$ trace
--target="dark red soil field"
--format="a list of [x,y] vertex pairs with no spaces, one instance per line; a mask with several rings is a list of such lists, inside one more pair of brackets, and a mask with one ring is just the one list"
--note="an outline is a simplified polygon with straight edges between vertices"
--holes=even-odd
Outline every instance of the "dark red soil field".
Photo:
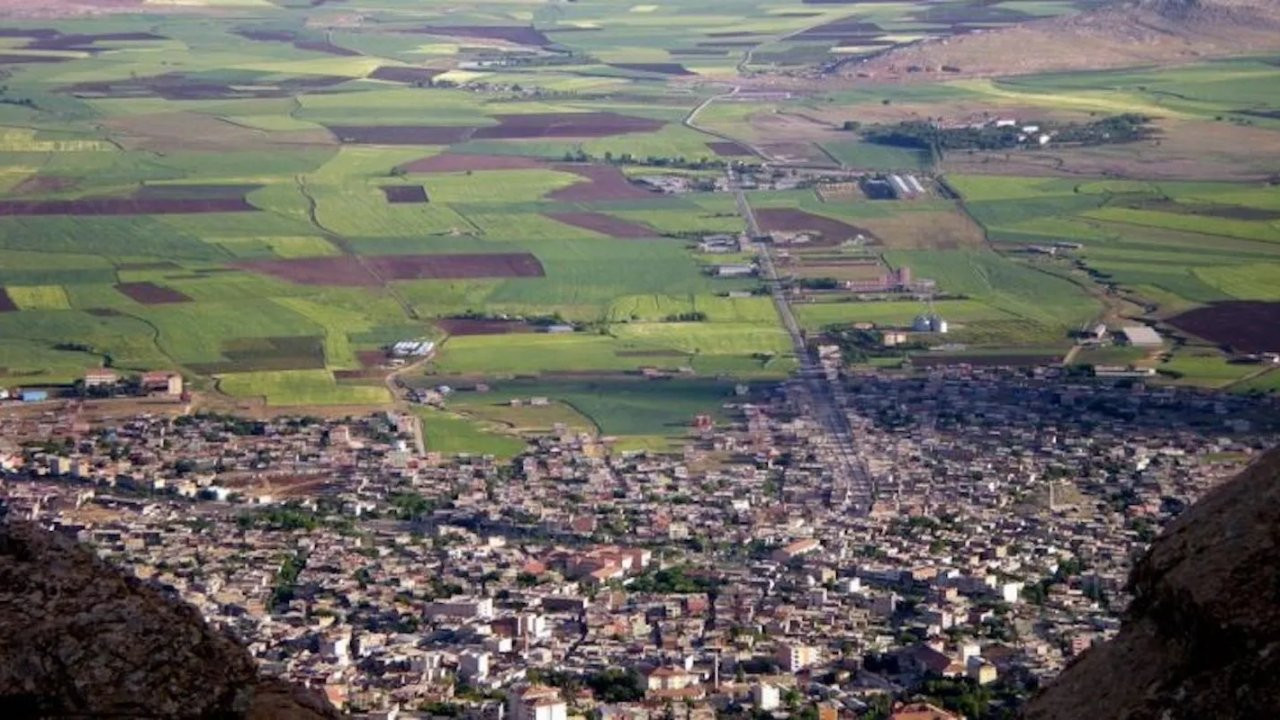
[[551,40],[539,30],[529,26],[469,26],[465,25],[451,26],[428,25],[405,32],[429,34],[450,37],[498,40],[517,44],[535,46],[544,46],[552,44]]
[[[28,42],[22,48],[32,50],[65,51],[92,53],[100,53],[111,48],[97,47],[96,42],[131,42],[168,40],[166,37],[147,32],[133,32],[94,34],[63,34],[57,30],[44,28],[30,29],[16,29],[4,28],[0,37],[19,38],[27,38]],[[55,58],[51,60],[34,60],[34,62],[44,62],[62,60],[67,58]]]
[[343,57],[356,57],[362,54],[352,49],[339,46],[325,40],[295,40],[293,44],[298,49],[305,50]]
[[19,200],[0,201],[0,216],[73,215],[144,215],[257,212],[258,208],[250,204],[242,197],[174,198],[151,198],[134,196],[115,198],[83,198],[75,200],[26,201]]
[[512,320],[460,318],[446,318],[436,322],[436,325],[449,334],[461,336],[468,335],[489,335],[531,332],[531,328],[524,322]]
[[437,173],[494,170],[521,169],[535,169],[545,167],[544,163],[534,158],[510,155],[492,155],[448,153],[442,154],[413,161],[400,167],[406,171],[413,173]]
[[619,69],[626,70],[678,76],[690,76],[694,74],[679,63],[612,63],[608,66]]
[[707,142],[708,147],[718,156],[743,156],[752,155],[751,151],[744,146],[736,142],[728,141],[720,141],[716,142]]
[[1061,361],[1061,357],[1056,355],[1032,355],[1018,354],[996,355],[933,355],[919,354],[910,356],[912,365],[919,367],[938,367],[964,365],[976,367],[1031,367],[1057,364]]
[[360,56],[359,52],[335,45],[325,39],[311,39],[299,38],[295,32],[284,30],[254,29],[238,29],[235,34],[257,42],[288,43],[299,49],[339,56],[347,57]]
[[380,66],[367,76],[372,79],[412,84],[426,83],[444,72],[443,70],[423,68],[392,66]]
[[356,356],[362,367],[366,369],[377,368],[386,363],[389,359],[388,354],[382,350],[368,350],[364,351],[357,351]]
[[545,216],[563,223],[618,238],[651,238],[659,236],[658,232],[649,227],[601,213],[585,212],[558,212],[556,213],[544,213]]
[[214,363],[190,364],[191,368],[197,372],[209,375],[234,372],[271,371],[315,369],[325,368],[324,341],[321,336],[278,336],[274,337],[230,339],[222,343],[221,352],[226,360]]
[[582,113],[538,113],[494,116],[500,124],[486,127],[452,126],[328,126],[329,130],[343,143],[397,145],[409,144],[426,145],[446,145],[463,142],[470,138],[498,140],[508,139],[575,138],[603,137],[638,132],[654,132],[665,125],[659,120],[621,115],[610,112],[586,112]]
[[190,302],[191,298],[182,293],[171,288],[160,286],[150,282],[133,282],[114,285],[116,290],[139,303],[147,305],[166,304]]
[[424,204],[429,202],[426,190],[421,186],[384,186],[381,188],[389,204]]
[[252,271],[259,272],[297,284],[357,287],[374,287],[395,280],[497,278],[516,277],[541,277],[546,273],[537,258],[530,253],[495,253],[491,254],[451,254],[395,255],[367,257],[362,260],[348,256],[274,260],[239,261],[235,266]]
[[665,125],[661,120],[623,115],[611,112],[586,112],[582,113],[534,113],[495,116],[500,125],[477,128],[473,136],[478,139],[572,138],[585,137],[604,137],[621,134],[657,131]]
[[366,258],[366,263],[374,273],[386,280],[499,278],[518,277],[543,277],[545,272],[539,260],[530,253],[482,253],[476,254],[389,255]]
[[12,300],[4,288],[0,286],[0,312],[13,312],[18,311],[18,307]]
[[1209,341],[1229,347],[1238,352],[1252,353],[1280,351],[1280,302],[1240,301],[1216,303],[1184,313],[1169,319],[1169,324],[1181,330]]
[[233,32],[235,34],[250,40],[261,42],[291,43],[296,35],[293,31],[283,30],[276,30],[249,28],[242,28]]
[[617,168],[609,165],[574,164],[556,164],[553,169],[578,175],[587,180],[552,192],[546,196],[550,199],[569,202],[589,202],[596,201],[642,199],[652,197],[655,193],[638,187],[627,180],[626,176]]
[[305,92],[329,87],[348,81],[348,77],[312,75],[270,79],[263,75],[262,79],[253,81],[253,87],[245,87],[250,81],[242,81],[239,86],[190,77],[182,73],[169,73],[161,75],[131,78],[117,81],[83,82],[67,86],[62,90],[76,96],[121,98],[157,97],[170,100],[241,99],[292,97]]
[[764,230],[772,232],[814,232],[822,234],[821,240],[813,245],[825,245],[838,244],[847,240],[852,240],[861,235],[871,238],[871,233],[841,221],[799,210],[780,208],[767,208],[755,210],[757,219]]
[[351,144],[404,145],[447,145],[462,142],[469,138],[476,128],[455,126],[328,126],[328,130],[342,143]]

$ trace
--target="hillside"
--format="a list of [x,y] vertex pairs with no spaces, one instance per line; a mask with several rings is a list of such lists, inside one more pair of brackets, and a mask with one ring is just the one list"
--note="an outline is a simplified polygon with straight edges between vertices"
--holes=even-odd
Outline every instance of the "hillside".
[[258,675],[254,660],[243,647],[208,626],[195,608],[172,598],[97,559],[90,551],[63,537],[24,523],[0,523],[0,705],[9,717],[197,717],[316,720],[339,717],[325,699],[312,691]]
[[1157,539],[1135,568],[1130,580],[1135,596],[1118,637],[1089,651],[1027,705],[1027,720],[1065,720],[1077,718],[1236,718],[1273,716],[1280,694],[1280,547],[1280,448],[1265,454],[1236,478],[1217,489],[1174,521]]
[[863,62],[847,64],[842,73],[866,75],[879,79],[914,77],[992,76],[1136,66],[1178,62],[1280,49],[1280,4],[1267,0],[1139,0],[1069,16],[1035,21],[1000,29],[926,41],[894,49]]

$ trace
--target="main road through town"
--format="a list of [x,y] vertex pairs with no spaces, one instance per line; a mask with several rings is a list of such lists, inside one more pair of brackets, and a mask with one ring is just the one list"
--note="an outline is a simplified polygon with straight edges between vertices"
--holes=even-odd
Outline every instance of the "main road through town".
[[846,506],[856,514],[866,514],[875,498],[875,485],[867,466],[856,448],[852,428],[845,410],[849,406],[845,389],[838,375],[829,375],[809,348],[789,302],[786,289],[777,271],[770,242],[762,240],[764,236],[746,196],[737,180],[736,174],[731,168],[728,172],[729,185],[758,252],[761,276],[766,282],[783,325],[790,336],[799,365],[797,385],[805,403],[824,432],[822,447],[833,476],[832,503]]

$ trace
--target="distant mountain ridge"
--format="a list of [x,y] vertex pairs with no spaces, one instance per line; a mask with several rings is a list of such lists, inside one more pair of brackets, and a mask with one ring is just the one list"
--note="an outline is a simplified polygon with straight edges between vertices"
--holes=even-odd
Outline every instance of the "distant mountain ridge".
[[1280,0],[1128,0],[1103,8],[1055,18],[1030,21],[998,29],[924,41],[890,50],[866,61],[845,66],[844,73],[879,77],[980,75],[992,76],[1149,65],[1280,50]]

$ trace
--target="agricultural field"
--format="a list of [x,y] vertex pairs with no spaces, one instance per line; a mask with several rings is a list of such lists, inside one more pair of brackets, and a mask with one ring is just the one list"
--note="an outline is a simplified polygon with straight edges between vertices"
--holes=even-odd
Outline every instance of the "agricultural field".
[[[477,428],[512,438],[528,432],[550,430],[558,424],[566,429],[598,435],[622,449],[664,449],[687,437],[695,415],[706,414],[717,420],[724,419],[722,406],[736,397],[737,384],[723,380],[691,379],[648,380],[604,375],[595,377],[495,379],[485,393],[458,393],[451,401],[450,408]],[[547,404],[532,405],[534,399]]]
[[1040,260],[1061,273],[1081,268],[1093,283],[1114,288],[1113,295],[1143,309],[1162,322],[1164,331],[1187,342],[1176,349],[1167,369],[1186,382],[1214,386],[1248,374],[1247,366],[1227,364],[1230,353],[1275,351],[1280,276],[1280,187],[1258,182],[1076,180],[1002,176],[952,175],[948,180],[966,199],[966,207],[986,229],[994,247],[1011,254],[1030,246],[1043,247],[1058,243],[1068,243],[1055,260]]
[[[1207,62],[1176,69],[900,84],[807,82],[845,63],[904,43],[1069,12],[1088,1],[850,3],[676,0],[650,5],[584,0],[568,4],[408,2],[282,3],[234,1],[98,15],[14,19],[5,25],[0,75],[0,384],[69,384],[91,367],[182,371],[197,389],[280,406],[388,403],[386,346],[401,340],[437,340],[439,351],[412,374],[475,377],[670,374],[692,381],[784,378],[797,364],[758,277],[716,278],[716,264],[753,262],[750,252],[719,256],[696,251],[701,236],[745,231],[732,195],[722,192],[659,193],[633,181],[656,173],[715,183],[729,163],[796,162],[827,168],[945,175],[948,184],[908,204],[818,194],[809,189],[752,191],[750,201],[766,231],[815,233],[820,241],[794,251],[786,270],[809,281],[874,279],[875,268],[902,268],[938,283],[932,306],[951,320],[954,340],[982,352],[1065,350],[1071,330],[1110,311],[1101,293],[1111,285],[1155,306],[1162,320],[1226,301],[1276,302],[1280,201],[1261,177],[1225,182],[1165,178],[1184,170],[1186,138],[1201,134],[1226,147],[1274,142],[1276,65],[1264,59]],[[1046,156],[1081,171],[1072,180],[1048,179],[1040,158],[954,157],[867,142],[845,125],[1013,111],[1074,118],[1125,107],[1156,114],[1164,148],[1118,146]],[[796,311],[808,332],[863,322],[902,326],[928,307],[924,301],[857,302],[814,295]],[[1026,257],[1024,244],[1080,242],[1079,261]],[[1247,175],[1258,161],[1225,149],[1210,161]],[[1156,179],[1101,180],[1108,162]],[[463,421],[504,422],[482,412]],[[794,77],[779,91],[769,77]],[[554,323],[574,332],[541,332]]]

